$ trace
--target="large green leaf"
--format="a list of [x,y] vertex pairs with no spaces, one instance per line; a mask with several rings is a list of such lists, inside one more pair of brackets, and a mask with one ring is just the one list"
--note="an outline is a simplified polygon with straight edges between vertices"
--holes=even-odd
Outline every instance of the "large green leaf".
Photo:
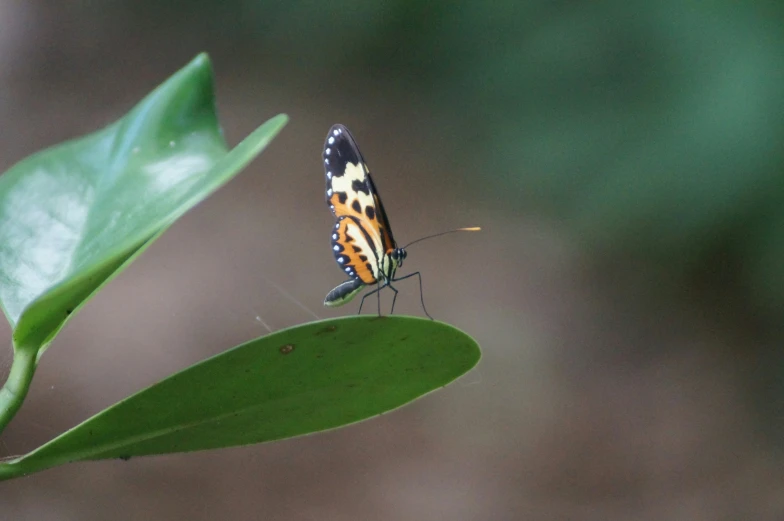
[[68,462],[201,450],[270,441],[342,426],[386,412],[447,384],[474,367],[480,358],[479,348],[472,338],[449,325],[419,318],[362,316],[316,322],[281,331],[244,344],[182,371],[116,404],[25,456],[0,464],[0,479],[7,479]]
[[271,119],[229,152],[216,117],[211,66],[207,55],[200,55],[152,92],[125,116],[101,131],[40,152],[16,164],[0,178],[0,304],[14,330],[14,347],[37,351],[47,345],[67,320],[99,287],[115,275],[180,216],[232,178],[263,149],[287,122],[284,114]]

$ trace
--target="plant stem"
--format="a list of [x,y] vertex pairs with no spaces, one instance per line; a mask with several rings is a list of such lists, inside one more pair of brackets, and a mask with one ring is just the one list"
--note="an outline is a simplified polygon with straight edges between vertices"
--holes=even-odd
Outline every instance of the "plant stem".
[[18,411],[27,394],[36,366],[37,350],[23,347],[14,350],[14,356],[9,376],[4,386],[0,391],[0,433],[2,433],[8,424]]

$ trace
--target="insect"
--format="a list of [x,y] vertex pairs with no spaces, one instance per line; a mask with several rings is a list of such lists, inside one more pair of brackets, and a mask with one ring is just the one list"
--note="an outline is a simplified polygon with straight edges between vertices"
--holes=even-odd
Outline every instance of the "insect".
[[[421,238],[404,247],[397,247],[387,216],[367,165],[355,141],[347,128],[340,124],[335,124],[330,129],[325,142],[323,153],[326,181],[326,201],[337,220],[331,235],[332,251],[339,266],[349,278],[329,292],[325,297],[324,306],[335,307],[348,303],[367,286],[376,285],[375,289],[364,295],[360,304],[359,313],[367,296],[378,293],[387,286],[394,292],[391,311],[393,311],[398,291],[391,283],[414,277],[418,277],[422,307],[426,315],[432,319],[424,304],[421,275],[418,271],[401,277],[395,278],[397,269],[401,267],[407,256],[406,247],[425,239],[458,231],[476,231],[480,228],[461,228]],[[379,316],[380,312],[380,298],[378,298]]]

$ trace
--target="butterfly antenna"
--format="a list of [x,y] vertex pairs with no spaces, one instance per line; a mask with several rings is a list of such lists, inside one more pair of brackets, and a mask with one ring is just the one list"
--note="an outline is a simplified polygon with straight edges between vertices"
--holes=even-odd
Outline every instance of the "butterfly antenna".
[[468,227],[464,228],[460,228],[438,233],[420,238],[409,243],[402,248],[405,249],[411,245],[425,240],[444,235],[457,232],[461,232],[465,231],[468,232],[479,231],[482,229],[479,227]]

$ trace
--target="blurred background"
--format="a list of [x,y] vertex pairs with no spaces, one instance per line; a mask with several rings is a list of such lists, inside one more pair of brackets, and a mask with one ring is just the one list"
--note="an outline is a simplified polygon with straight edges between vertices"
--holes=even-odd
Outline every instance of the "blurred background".
[[[279,111],[292,120],[267,151],[233,182],[187,215],[79,313],[43,358],[27,401],[0,442],[1,455],[24,453],[110,404],[182,368],[260,334],[313,319],[298,303],[322,317],[355,313],[356,305],[326,311],[322,297],[343,278],[328,249],[332,217],[324,203],[321,149],[329,125],[340,121],[351,129],[372,169],[399,243],[458,226],[483,226],[482,233],[452,235],[410,248],[406,269],[421,271],[430,314],[475,336],[484,350],[480,366],[452,385],[394,413],[348,428],[296,440],[218,451],[64,466],[0,485],[0,520],[268,519],[273,520],[783,520],[784,350],[784,146],[784,6],[769,2],[513,1],[458,3],[439,1],[134,1],[53,3],[0,1],[0,172],[38,149],[96,130],[120,117],[143,96],[201,51],[208,51],[215,67],[218,111],[231,146]],[[416,284],[402,284],[398,311],[421,315]],[[5,373],[11,361],[10,350],[1,357]]]

